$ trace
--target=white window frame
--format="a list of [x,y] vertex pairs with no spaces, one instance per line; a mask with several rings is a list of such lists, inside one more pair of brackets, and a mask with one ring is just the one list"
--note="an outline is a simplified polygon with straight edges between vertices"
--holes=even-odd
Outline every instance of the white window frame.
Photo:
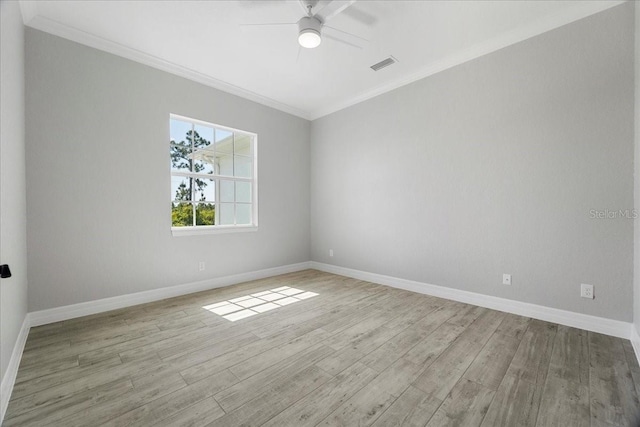
[[[251,182],[251,205],[252,223],[239,225],[200,225],[176,227],[171,226],[171,231],[173,236],[188,236],[208,234],[247,232],[257,231],[258,227],[258,166],[257,162],[258,152],[258,135],[254,133],[183,116],[171,113],[169,119],[169,123],[173,119],[232,132],[232,133],[246,135],[252,137],[252,178],[245,178],[232,176],[211,174],[202,174],[190,172],[184,172],[173,170],[170,166],[169,177],[176,176],[180,176],[209,179],[215,179],[216,184],[215,199],[216,222],[219,222],[220,208],[219,193],[220,179],[234,181]],[[169,124],[169,142],[171,141],[170,128]],[[168,216],[171,222],[171,211]],[[169,185],[171,194],[171,178]]]

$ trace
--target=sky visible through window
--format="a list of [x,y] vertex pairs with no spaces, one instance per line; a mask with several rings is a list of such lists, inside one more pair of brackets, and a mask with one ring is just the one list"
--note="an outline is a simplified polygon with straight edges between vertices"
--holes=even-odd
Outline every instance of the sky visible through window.
[[[232,136],[233,132],[217,128],[215,128],[215,138],[214,135],[214,128],[201,125],[192,125],[192,123],[182,120],[170,119],[170,140],[177,142],[187,141],[187,133],[191,131],[193,126],[197,133],[211,143],[214,142],[219,142]],[[171,183],[171,200],[174,200],[177,191],[181,182],[184,182],[184,177],[173,176]],[[205,196],[207,201],[215,201],[215,185],[208,185],[205,189]],[[211,173],[214,171],[204,162],[200,162],[207,168],[201,173]]]
[[318,295],[317,293],[306,291],[299,289],[286,286],[248,295],[205,306],[203,308],[232,322],[272,310],[287,305],[307,299]]

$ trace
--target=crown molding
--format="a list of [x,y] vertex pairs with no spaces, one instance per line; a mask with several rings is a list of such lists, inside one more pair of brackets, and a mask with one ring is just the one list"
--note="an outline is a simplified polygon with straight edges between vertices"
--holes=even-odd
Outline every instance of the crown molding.
[[379,86],[338,103],[306,111],[217,79],[205,74],[143,52],[94,35],[38,15],[37,2],[29,0],[19,0],[24,24],[30,27],[152,67],[252,101],[308,120],[314,120],[344,109],[448,69],[565,25],[628,2],[628,0],[582,2],[573,9],[552,15],[526,26],[518,28],[504,34],[448,56],[438,61],[429,64],[413,74],[397,79],[390,83]]
[[22,17],[23,23],[26,26],[38,13],[37,6],[37,2],[35,1],[19,0],[18,2]]
[[418,71],[410,75],[362,93],[354,97],[327,107],[310,110],[310,120],[315,120],[404,86],[456,66],[536,36],[628,2],[624,0],[617,0],[608,2],[584,2],[580,4],[580,8],[574,9],[553,15],[516,29],[448,56],[438,61],[429,64]]
[[[38,30],[112,54],[161,70],[228,93],[281,111],[301,118],[309,120],[309,113],[302,110],[214,78],[208,75],[126,46],[94,35],[39,15],[34,15],[25,25]],[[33,3],[23,1],[22,3]]]

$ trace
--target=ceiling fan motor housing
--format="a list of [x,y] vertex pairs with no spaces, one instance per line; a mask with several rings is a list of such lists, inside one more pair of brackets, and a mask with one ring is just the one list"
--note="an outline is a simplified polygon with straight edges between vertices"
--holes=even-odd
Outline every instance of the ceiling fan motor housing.
[[299,37],[298,39],[301,46],[308,48],[313,48],[318,46],[321,41],[321,32],[322,22],[317,18],[313,16],[307,16],[302,18],[298,21],[299,33]]

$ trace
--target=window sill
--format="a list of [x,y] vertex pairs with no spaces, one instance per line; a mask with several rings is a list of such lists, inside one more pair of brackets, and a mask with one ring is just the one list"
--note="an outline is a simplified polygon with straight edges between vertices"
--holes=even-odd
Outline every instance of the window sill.
[[172,227],[171,230],[173,237],[189,236],[234,233],[249,232],[254,232],[258,230],[258,227],[254,225],[248,225],[246,226],[210,226],[188,227]]

